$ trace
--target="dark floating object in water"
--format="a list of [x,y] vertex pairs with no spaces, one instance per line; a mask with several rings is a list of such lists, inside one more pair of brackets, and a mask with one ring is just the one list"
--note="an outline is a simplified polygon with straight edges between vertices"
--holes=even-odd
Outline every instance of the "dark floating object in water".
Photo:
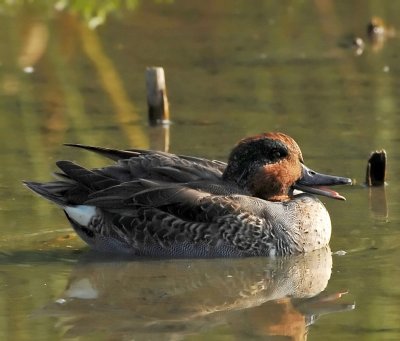
[[367,35],[371,43],[373,51],[379,51],[383,46],[385,42],[389,38],[394,38],[396,35],[396,29],[392,26],[386,25],[383,19],[379,17],[372,17],[370,21],[367,26]]
[[386,31],[386,28],[383,19],[379,17],[372,17],[370,21],[367,26],[367,33],[370,38],[375,38],[378,36],[384,36]]
[[392,38],[396,35],[396,31],[394,27],[392,26],[387,26],[382,18],[378,17],[372,17],[370,21],[367,26],[367,34],[370,39],[373,39]]
[[374,52],[381,50],[388,39],[396,37],[396,29],[392,26],[386,24],[382,18],[375,16],[370,19],[370,20],[366,26],[366,31],[365,29],[366,36],[362,35],[363,37],[357,35],[351,34],[343,38],[343,40],[339,45],[344,48],[350,49],[350,48],[354,50],[356,55],[358,56],[362,55],[366,48],[370,48]]
[[372,152],[368,160],[366,174],[366,182],[367,186],[380,186],[384,185],[385,181],[386,173],[386,168],[387,156],[386,151],[382,149],[383,150]]

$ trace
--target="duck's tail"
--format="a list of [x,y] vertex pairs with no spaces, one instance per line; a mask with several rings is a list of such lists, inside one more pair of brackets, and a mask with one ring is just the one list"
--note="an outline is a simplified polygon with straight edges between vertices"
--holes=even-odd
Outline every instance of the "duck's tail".
[[[55,203],[63,208],[68,218],[78,224],[82,227],[87,227],[92,219],[99,214],[95,206],[85,205],[77,205],[68,203],[66,199],[62,194],[67,188],[68,184],[61,182],[57,182],[41,183],[25,181],[23,183],[30,189],[44,198],[50,201]],[[76,229],[76,226],[73,227]]]
[[61,182],[38,183],[38,182],[23,181],[24,185],[26,186],[34,192],[46,199],[57,204],[58,205],[64,207],[68,205],[67,200],[63,197],[62,193],[66,188],[66,184]]

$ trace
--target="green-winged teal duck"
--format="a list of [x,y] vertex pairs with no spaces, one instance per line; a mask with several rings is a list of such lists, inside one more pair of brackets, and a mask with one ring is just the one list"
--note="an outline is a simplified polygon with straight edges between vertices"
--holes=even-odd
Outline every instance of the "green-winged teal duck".
[[119,150],[81,145],[69,144],[71,146],[93,151],[116,161],[113,165],[96,169],[86,169],[70,161],[58,161],[57,166],[63,171],[55,174],[58,180],[49,183],[24,182],[30,189],[62,207],[68,219],[79,236],[94,249],[107,252],[116,252],[148,257],[216,257],[271,256],[301,253],[321,248],[329,243],[331,232],[331,221],[326,208],[314,194],[340,199],[345,199],[336,192],[321,186],[351,184],[351,179],[316,173],[304,165],[301,150],[292,138],[282,133],[268,133],[242,139],[232,150],[227,163],[195,157],[145,150]]

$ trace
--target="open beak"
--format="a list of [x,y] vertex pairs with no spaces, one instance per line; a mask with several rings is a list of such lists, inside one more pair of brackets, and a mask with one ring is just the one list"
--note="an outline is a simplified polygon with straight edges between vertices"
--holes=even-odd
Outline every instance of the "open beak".
[[337,185],[352,184],[352,180],[348,178],[329,175],[318,173],[310,169],[304,165],[302,165],[302,177],[298,180],[297,180],[293,186],[293,188],[305,192],[324,196],[340,200],[347,200],[337,192],[322,186],[330,186]]

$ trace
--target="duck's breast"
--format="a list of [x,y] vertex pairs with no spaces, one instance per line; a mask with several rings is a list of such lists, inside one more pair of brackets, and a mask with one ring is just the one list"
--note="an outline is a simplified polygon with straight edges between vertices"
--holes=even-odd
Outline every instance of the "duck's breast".
[[329,244],[329,242],[331,235],[331,222],[329,214],[326,208],[318,198],[312,195],[306,194],[300,194],[295,197],[284,205],[284,207],[287,225],[287,229],[292,231],[291,235],[296,235],[301,252],[309,252],[323,247]]

